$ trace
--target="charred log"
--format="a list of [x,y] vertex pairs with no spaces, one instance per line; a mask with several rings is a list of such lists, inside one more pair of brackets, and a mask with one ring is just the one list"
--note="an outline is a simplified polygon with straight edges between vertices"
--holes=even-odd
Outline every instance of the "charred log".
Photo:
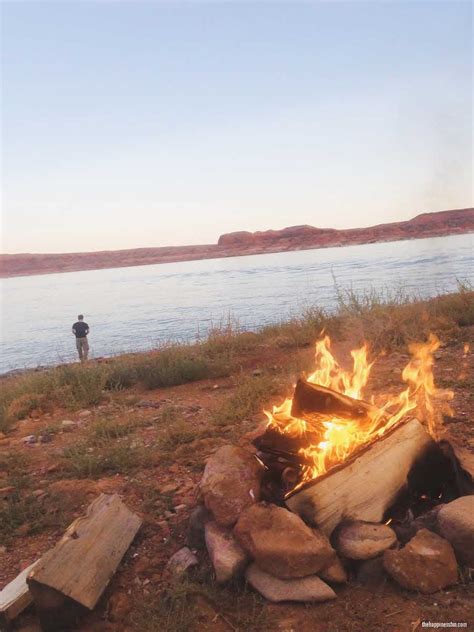
[[335,416],[347,419],[362,419],[367,418],[377,412],[376,408],[370,404],[362,400],[357,400],[322,386],[300,379],[297,383],[293,398],[291,413],[294,418],[305,419],[309,416],[316,414],[327,416]]

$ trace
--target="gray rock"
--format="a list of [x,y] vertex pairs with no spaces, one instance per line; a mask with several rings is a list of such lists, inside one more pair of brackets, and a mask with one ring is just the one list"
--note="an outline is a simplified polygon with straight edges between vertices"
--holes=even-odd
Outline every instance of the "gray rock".
[[208,459],[200,485],[203,494],[206,507],[212,512],[216,521],[222,526],[230,526],[234,525],[241,512],[247,507],[258,501],[260,497],[260,486],[263,468],[250,452],[242,448],[229,445],[224,445]]
[[23,443],[24,443],[27,445],[35,444],[37,441],[37,439],[35,435],[29,435],[22,438]]
[[426,529],[419,531],[413,539],[403,548],[399,550],[386,550],[383,557],[383,565],[388,574],[398,583],[405,588],[418,591],[427,594],[435,592],[450,585],[457,583],[458,576],[457,571],[457,564],[453,549],[449,542]]
[[248,561],[248,555],[239,544],[235,540],[230,529],[222,527],[215,522],[208,522],[205,526],[205,539],[208,552],[215,571],[216,579],[218,583],[222,583],[226,582],[242,573],[247,565]]
[[300,517],[284,508],[264,503],[260,503],[247,508],[240,516],[234,530],[234,535],[243,548],[255,559],[261,569],[276,577],[285,578],[303,577],[314,574],[326,567],[335,554],[326,536],[306,525]]
[[443,506],[439,511],[437,517],[437,530],[440,535],[450,542],[454,549],[456,556],[460,563],[469,567],[474,568],[474,495],[459,498]]
[[181,576],[190,568],[198,564],[197,556],[187,547],[183,547],[176,552],[168,561],[166,569],[172,576],[177,577]]
[[338,530],[335,537],[335,547],[338,553],[343,557],[355,560],[363,560],[373,558],[379,555],[384,551],[392,546],[397,540],[395,532],[387,525],[360,521],[354,521],[343,524]]
[[246,573],[246,578],[249,584],[263,596],[271,602],[291,601],[308,602],[320,602],[335,599],[336,594],[331,587],[326,584],[318,577],[314,575],[301,578],[285,579],[277,578],[263,571],[254,563],[249,566]]

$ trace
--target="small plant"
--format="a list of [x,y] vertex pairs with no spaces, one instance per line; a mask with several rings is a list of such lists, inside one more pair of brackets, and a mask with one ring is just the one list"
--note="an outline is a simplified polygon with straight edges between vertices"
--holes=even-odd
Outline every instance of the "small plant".
[[224,363],[211,359],[203,353],[191,348],[177,346],[168,348],[154,354],[137,366],[138,381],[148,389],[153,389],[166,386],[171,386],[208,378],[213,378],[228,374],[229,368]]
[[74,478],[98,478],[107,473],[127,473],[146,466],[152,463],[152,455],[140,446],[135,446],[129,442],[110,445],[106,442],[97,446],[86,441],[66,449],[63,454],[65,461],[64,468],[67,476]]
[[242,377],[234,393],[218,408],[214,411],[213,416],[214,422],[218,425],[226,425],[232,423],[241,421],[256,413],[261,410],[264,403],[280,391],[280,382],[273,376],[264,374],[258,377]]
[[121,422],[114,419],[102,419],[97,421],[91,426],[90,431],[91,441],[99,442],[106,441],[112,441],[126,436],[135,431],[140,425],[138,422],[132,421]]
[[164,452],[171,452],[179,446],[191,442],[200,437],[200,433],[196,432],[195,428],[194,428],[184,421],[179,421],[162,430],[157,439],[157,447]]

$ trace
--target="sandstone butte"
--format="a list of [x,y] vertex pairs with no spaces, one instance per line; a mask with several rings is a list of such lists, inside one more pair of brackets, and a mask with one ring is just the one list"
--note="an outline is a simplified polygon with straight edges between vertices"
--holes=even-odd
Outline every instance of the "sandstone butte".
[[5,277],[133,266],[245,255],[340,246],[441,236],[474,232],[474,208],[460,209],[421,214],[407,221],[376,225],[370,227],[339,230],[327,228],[318,228],[307,225],[290,227],[279,230],[273,230],[254,232],[240,231],[221,235],[217,244],[142,248],[124,250],[55,254],[0,254],[0,277]]

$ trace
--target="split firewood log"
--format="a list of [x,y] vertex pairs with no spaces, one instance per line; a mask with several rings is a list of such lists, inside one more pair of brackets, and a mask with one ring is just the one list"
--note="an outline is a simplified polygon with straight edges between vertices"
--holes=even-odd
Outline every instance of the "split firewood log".
[[385,512],[394,502],[406,485],[409,474],[413,466],[435,443],[420,422],[415,419],[410,419],[389,430],[386,434],[355,452],[348,459],[289,495],[286,502],[289,509],[301,515],[305,521],[318,527],[327,535],[331,534],[335,527],[344,519],[377,522],[382,520]]

